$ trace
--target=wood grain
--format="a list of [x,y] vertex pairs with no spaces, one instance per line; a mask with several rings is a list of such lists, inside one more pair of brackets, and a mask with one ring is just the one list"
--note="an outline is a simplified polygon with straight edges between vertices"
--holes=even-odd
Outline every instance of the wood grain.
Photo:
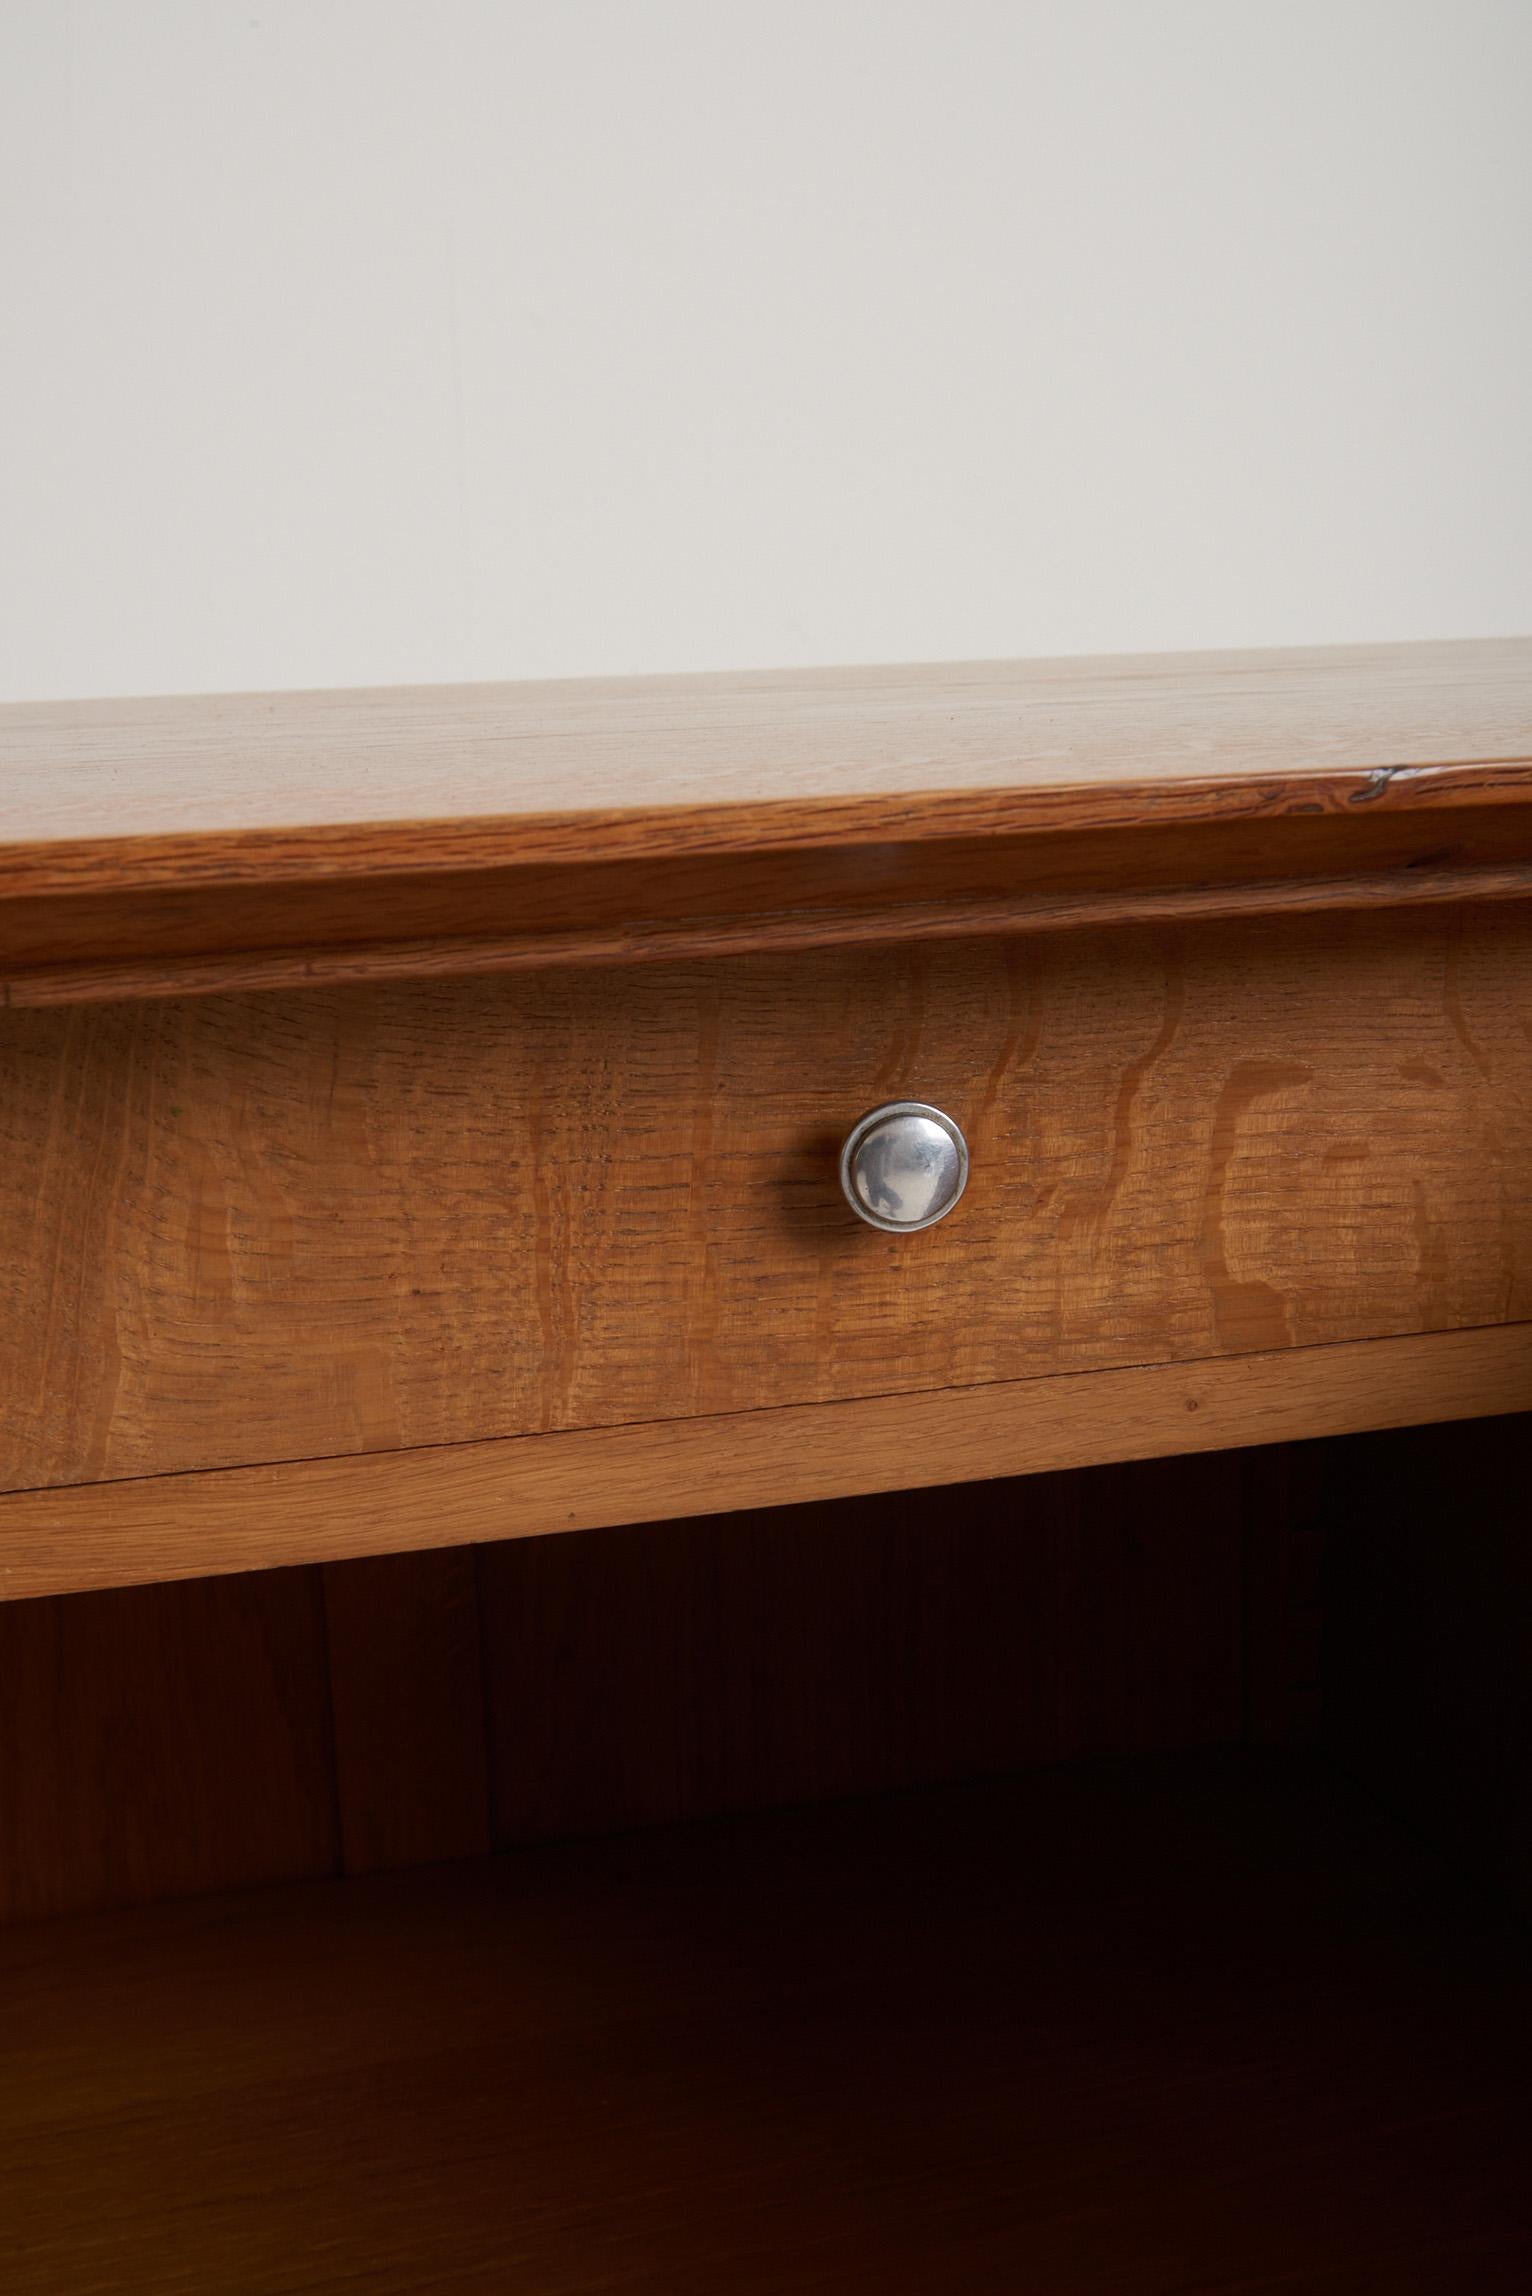
[[1532,753],[1532,640],[1438,644],[301,694],[7,705],[0,709],[0,889],[12,893],[498,865],[577,856],[582,859],[1011,831],[1320,807],[1455,804],[1471,794],[1524,802]]
[[[0,1049],[0,1482],[15,1487],[465,1441],[1487,1324],[1532,1315],[1532,912],[1300,919],[781,959],[4,1017]],[[937,1100],[962,1121],[973,1149],[973,1182],[954,1218],[916,1238],[881,1237],[852,1219],[836,1183],[837,1143],[864,1108],[905,1092]]]
[[1113,924],[1193,924],[1224,919],[1532,899],[1532,807],[1484,805],[1468,811],[1285,816],[1131,831],[845,846],[767,854],[481,871],[251,887],[234,885],[0,901],[0,1009],[415,979],[440,979],[573,966],[651,964],[740,955],[1067,931]]
[[1532,892],[1532,641],[1480,644],[409,691],[14,706],[0,710],[0,1005],[34,1006],[325,982],[621,963],[1142,921],[1523,897]]
[[1308,1772],[1254,1778],[1176,1767],[1088,1772],[534,1852],[414,1875],[319,1884],[11,1933],[0,1939],[0,2216],[8,2231],[7,2296],[99,2288],[164,2296],[436,2290],[611,2296],[929,2296],[934,2289],[1222,2296],[1231,2289],[1523,2296],[1532,2259],[1526,2204],[1530,2017],[1524,1953],[1501,1921],[1460,1905],[1411,1835]]
[[1027,1381],[434,1448],[26,1492],[0,1496],[0,1596],[20,1596],[557,1532],[1157,1456],[1519,1411],[1532,1405],[1532,1324]]

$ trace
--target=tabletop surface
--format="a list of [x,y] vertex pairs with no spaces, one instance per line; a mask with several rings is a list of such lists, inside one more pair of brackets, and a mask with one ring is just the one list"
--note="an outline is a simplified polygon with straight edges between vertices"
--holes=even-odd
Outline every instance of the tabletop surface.
[[1532,797],[1532,638],[1403,645],[440,687],[0,705],[0,890],[13,895],[161,883],[381,874],[390,871],[955,836],[1371,807],[1520,802]]

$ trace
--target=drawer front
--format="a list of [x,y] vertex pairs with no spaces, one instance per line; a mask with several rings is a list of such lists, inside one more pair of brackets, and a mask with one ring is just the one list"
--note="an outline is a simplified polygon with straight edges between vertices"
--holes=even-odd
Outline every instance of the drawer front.
[[[0,1015],[0,1412],[7,1488],[846,1398],[1516,1320],[1532,1313],[1532,912],[1512,907],[1111,932]],[[886,1235],[856,1222],[838,1193],[838,1144],[864,1109],[904,1095],[937,1102],[965,1127],[973,1158],[968,1192],[949,1220],[913,1236]]]

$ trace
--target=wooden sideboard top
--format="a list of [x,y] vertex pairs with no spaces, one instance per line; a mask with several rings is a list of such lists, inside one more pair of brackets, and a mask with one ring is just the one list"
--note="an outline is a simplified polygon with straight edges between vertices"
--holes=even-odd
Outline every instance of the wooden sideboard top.
[[1532,885],[1532,638],[1368,647],[0,706],[0,1002],[33,1003],[671,955],[1069,925],[1081,921],[1520,894]]
[[1372,803],[1417,803],[1440,794],[1531,797],[1532,754],[1532,638],[1318,649],[0,705],[0,882],[9,893],[479,864],[959,835]]

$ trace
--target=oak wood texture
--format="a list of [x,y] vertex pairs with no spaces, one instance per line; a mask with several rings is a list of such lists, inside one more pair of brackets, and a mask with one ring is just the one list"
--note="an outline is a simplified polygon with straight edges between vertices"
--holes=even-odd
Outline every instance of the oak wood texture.
[[1495,768],[1532,762],[1532,638],[1434,644],[558,682],[554,683],[0,705],[7,886],[31,891],[215,877],[417,869],[470,858],[477,867],[576,851],[585,859],[700,846],[887,839],[891,828],[962,835],[970,797],[983,799],[982,829],[1064,816],[1095,825],[1135,817],[1159,799],[1172,819],[1219,810],[1279,811],[1290,797],[1356,799],[1372,779],[1407,774],[1404,790],[1376,789],[1367,802],[1431,802],[1456,772],[1476,786],[1517,786]]
[[0,1496],[0,1598],[494,1540],[1078,1466],[1521,1411],[1532,1405],[1532,1324],[1518,1325],[1044,1379],[486,1442],[23,1492]]
[[1532,893],[1532,641],[490,687],[5,706],[0,712],[0,1003],[45,1004],[335,980],[646,959],[1261,911],[1504,898]]
[[1455,1900],[1413,1838],[1310,1772],[1249,1778],[1176,1766],[1142,1775],[1086,1772],[533,1852],[409,1876],[317,1884],[13,1932],[0,1939],[0,2216],[9,2244],[7,2296],[99,2287],[169,2296],[438,2289],[564,2296],[598,2287],[619,2296],[927,2296],[934,2288],[1218,2296],[1233,2288],[1300,2287],[1319,2296],[1523,2296],[1532,2260],[1525,2187],[1532,2025],[1521,1940]]
[[[0,1048],[0,1484],[15,1488],[651,1421],[1497,1323],[1532,1316],[1532,908],[1239,923],[800,957],[3,1016]],[[835,1179],[838,1141],[865,1108],[903,1093],[936,1100],[962,1122],[973,1150],[970,1189],[953,1218],[915,1238],[880,1236],[852,1218]]]
[[[987,933],[1035,935],[1109,924],[1197,924],[1214,919],[1532,899],[1532,808],[1487,805],[1458,813],[1311,815],[1112,832],[845,846],[770,854],[551,867],[306,884],[0,900],[0,1007],[30,1008],[163,997],[712,958],[766,950],[781,952],[961,939]],[[378,901],[386,901],[387,936],[377,936]]]

